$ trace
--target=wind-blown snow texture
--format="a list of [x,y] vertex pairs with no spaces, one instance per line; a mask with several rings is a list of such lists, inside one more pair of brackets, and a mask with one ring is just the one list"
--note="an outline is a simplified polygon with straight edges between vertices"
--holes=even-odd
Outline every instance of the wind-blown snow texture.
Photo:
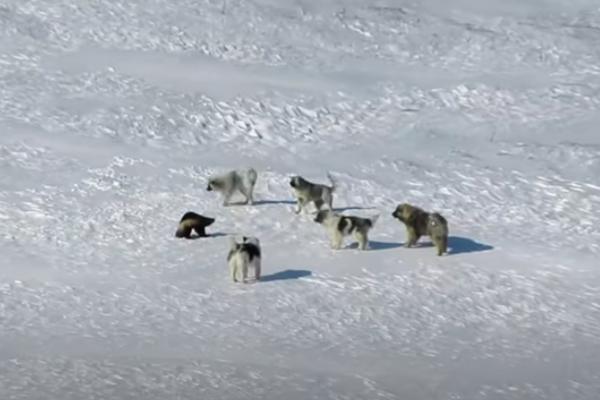
[[[3,0],[0,6],[0,399],[436,399],[598,399],[600,395],[600,272],[600,9],[596,0],[464,1],[174,0]],[[295,216],[287,177],[295,173],[323,183],[329,170],[340,183],[334,205],[356,215],[382,214],[372,234],[372,251],[330,251],[326,232],[306,215]],[[404,249],[405,229],[390,213],[403,200],[443,212],[451,224],[450,255],[438,258],[431,247]],[[225,260],[229,233],[257,235],[263,246],[264,283],[237,286],[228,280]],[[221,207],[218,195],[204,191],[208,175],[250,164],[260,171],[255,206]],[[175,240],[176,222],[188,209],[216,218],[211,239]]]

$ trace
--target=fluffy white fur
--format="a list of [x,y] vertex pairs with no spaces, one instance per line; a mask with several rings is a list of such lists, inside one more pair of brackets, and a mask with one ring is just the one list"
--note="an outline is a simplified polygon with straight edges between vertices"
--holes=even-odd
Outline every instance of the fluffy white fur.
[[217,191],[223,193],[223,205],[226,206],[230,204],[231,198],[236,191],[239,191],[246,199],[244,204],[254,204],[253,192],[257,179],[257,172],[252,168],[244,170],[234,170],[220,176],[211,177],[208,182],[207,189],[209,191]]

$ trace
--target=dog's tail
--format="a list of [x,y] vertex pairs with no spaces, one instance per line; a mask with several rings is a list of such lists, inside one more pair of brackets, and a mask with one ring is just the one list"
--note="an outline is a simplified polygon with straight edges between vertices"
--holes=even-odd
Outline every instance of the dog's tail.
[[253,168],[248,168],[247,173],[247,178],[251,186],[254,186],[257,180],[257,173],[255,169]]
[[332,176],[330,172],[329,173],[328,171],[327,176],[331,183],[331,190],[334,191],[337,187],[337,183],[333,177]]

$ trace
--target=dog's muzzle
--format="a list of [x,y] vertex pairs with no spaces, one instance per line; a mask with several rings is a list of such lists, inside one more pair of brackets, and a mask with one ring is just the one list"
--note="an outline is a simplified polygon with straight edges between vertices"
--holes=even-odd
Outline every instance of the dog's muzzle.
[[211,186],[212,185],[208,185],[206,189],[208,191],[212,191],[213,190]]

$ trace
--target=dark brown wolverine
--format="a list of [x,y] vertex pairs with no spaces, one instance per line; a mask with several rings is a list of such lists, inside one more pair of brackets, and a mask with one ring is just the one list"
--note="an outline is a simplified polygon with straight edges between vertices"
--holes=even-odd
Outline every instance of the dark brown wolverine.
[[185,213],[181,219],[178,226],[175,236],[179,238],[190,238],[192,230],[196,232],[199,237],[206,237],[207,235],[205,231],[205,228],[213,223],[214,223],[215,219],[213,218],[206,217],[190,211]]

